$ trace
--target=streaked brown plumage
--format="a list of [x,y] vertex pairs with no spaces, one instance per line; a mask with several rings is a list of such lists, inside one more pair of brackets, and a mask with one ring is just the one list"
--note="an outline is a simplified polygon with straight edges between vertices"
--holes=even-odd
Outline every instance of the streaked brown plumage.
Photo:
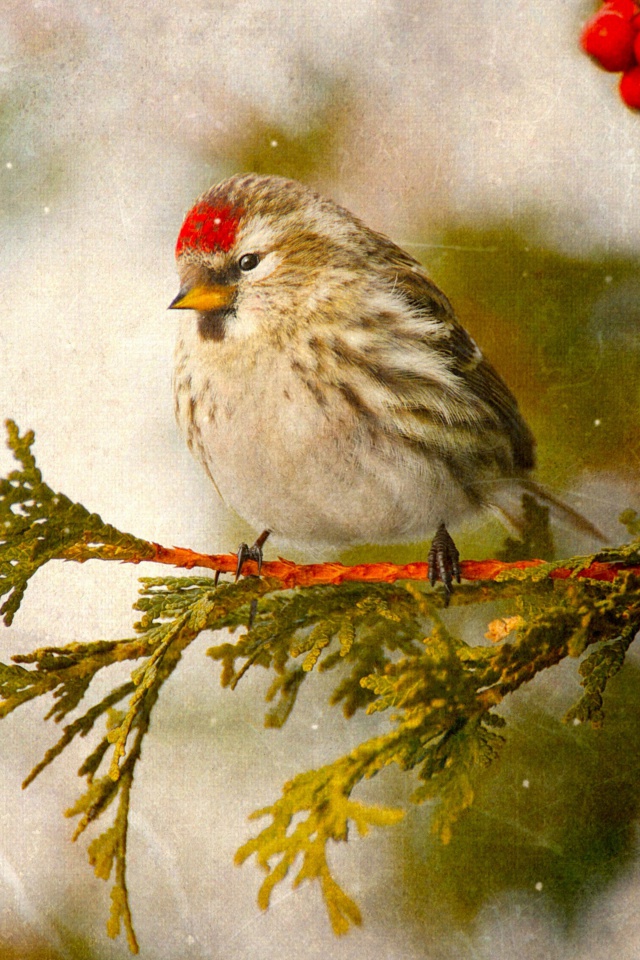
[[[458,321],[448,300],[412,257],[342,208],[299,183],[276,177],[243,175],[211,187],[187,216],[176,247],[182,289],[171,306],[198,311],[181,319],[174,379],[176,414],[191,449],[205,467],[225,502],[248,522],[289,542],[340,545],[420,540],[478,508],[488,507],[515,521],[512,506],[534,465],[534,441],[511,392]],[[450,582],[456,558],[444,532],[432,558],[433,571]]]

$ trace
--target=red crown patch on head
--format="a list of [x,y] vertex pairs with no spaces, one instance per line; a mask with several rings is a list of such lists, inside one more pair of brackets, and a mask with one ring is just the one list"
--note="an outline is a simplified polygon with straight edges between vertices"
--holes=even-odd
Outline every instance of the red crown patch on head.
[[195,249],[210,253],[217,249],[227,253],[234,243],[240,218],[244,211],[230,206],[220,207],[215,207],[205,202],[200,202],[194,206],[187,215],[179,234],[176,246],[176,256],[180,255],[185,249]]

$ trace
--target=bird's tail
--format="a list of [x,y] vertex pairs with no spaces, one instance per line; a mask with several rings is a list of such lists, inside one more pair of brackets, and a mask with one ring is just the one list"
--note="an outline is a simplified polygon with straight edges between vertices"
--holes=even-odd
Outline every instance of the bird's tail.
[[499,496],[492,498],[491,506],[509,527],[522,532],[522,516],[521,499],[523,494],[530,494],[540,503],[549,508],[551,516],[560,523],[571,527],[579,533],[606,544],[609,540],[593,523],[542,485],[528,478],[519,478],[515,483],[501,489]]

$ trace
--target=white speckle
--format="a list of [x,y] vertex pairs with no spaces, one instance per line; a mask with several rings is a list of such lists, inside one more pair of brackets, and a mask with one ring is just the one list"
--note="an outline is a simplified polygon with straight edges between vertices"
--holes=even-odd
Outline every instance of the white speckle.
[[272,148],[276,148],[278,145],[278,141],[274,139],[275,140],[271,140],[270,145]]
[[610,284],[613,280],[613,279],[612,275],[607,275],[606,277],[605,275],[604,281],[605,283]]
[[573,720],[573,725],[576,726],[580,725],[581,724],[581,720],[577,717],[576,716]]
[[13,166],[12,162],[6,162],[5,166],[6,168],[6,169],[10,170],[14,167]]
[[220,217],[216,217],[213,222],[214,222],[215,225],[219,225],[221,223],[221,219]]
[[319,725],[317,724],[312,724],[311,727],[312,730],[316,730],[319,729]]
[[69,535],[70,533],[70,528],[66,527],[65,527],[63,531],[64,536],[65,535]]
[[50,207],[48,206],[44,206],[43,209],[44,214],[46,215],[50,213]]
[[543,883],[539,881],[535,884],[535,890],[539,892],[542,891],[543,887]]
[[530,781],[528,779],[524,779],[522,782],[522,786],[524,789],[528,789],[530,785]]
[[594,422],[594,426],[598,427],[599,426],[601,425],[601,420],[599,419],[595,419]]
[[196,943],[194,936],[189,934],[186,938],[186,942],[188,945],[192,945]]

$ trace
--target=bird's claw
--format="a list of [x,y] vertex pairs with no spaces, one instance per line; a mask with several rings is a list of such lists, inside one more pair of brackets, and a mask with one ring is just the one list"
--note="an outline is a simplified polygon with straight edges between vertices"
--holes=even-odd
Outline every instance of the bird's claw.
[[243,568],[247,560],[252,560],[256,562],[258,569],[258,575],[260,575],[263,557],[262,549],[255,545],[250,546],[243,542],[238,548],[237,557],[237,563],[235,575],[236,582],[242,573]]
[[454,576],[459,584],[461,577],[459,562],[459,552],[444,523],[440,523],[432,542],[428,557],[428,579],[432,587],[439,578],[444,584],[447,600],[451,593],[451,588]]
[[254,544],[250,546],[243,542],[239,547],[237,553],[237,563],[235,577],[236,583],[241,575],[245,564],[249,560],[253,560],[257,565],[257,569],[258,577],[261,573],[263,558],[263,553],[262,548],[271,531],[265,530],[257,539]]

